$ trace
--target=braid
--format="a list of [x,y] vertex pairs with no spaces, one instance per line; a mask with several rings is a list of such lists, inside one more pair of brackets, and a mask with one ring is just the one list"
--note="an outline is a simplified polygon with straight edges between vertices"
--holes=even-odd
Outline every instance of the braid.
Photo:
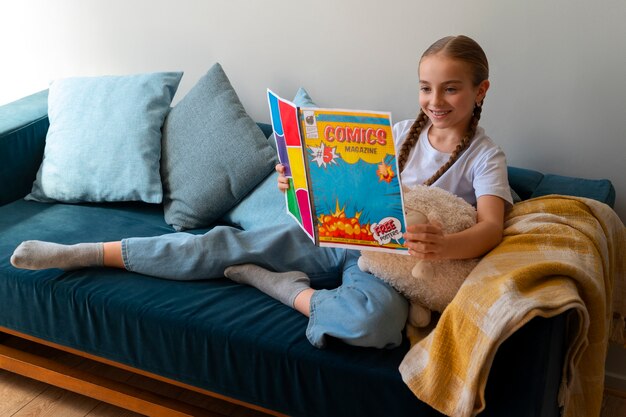
[[430,186],[446,172],[454,163],[462,152],[469,147],[471,141],[475,135],[482,112],[482,101],[480,104],[475,106],[473,114],[466,134],[451,154],[447,162],[436,171],[429,179],[424,182],[424,185]]
[[422,131],[428,120],[426,115],[421,109],[415,121],[411,127],[406,137],[398,154],[398,166],[399,172],[402,172],[408,159],[409,154],[417,142]]

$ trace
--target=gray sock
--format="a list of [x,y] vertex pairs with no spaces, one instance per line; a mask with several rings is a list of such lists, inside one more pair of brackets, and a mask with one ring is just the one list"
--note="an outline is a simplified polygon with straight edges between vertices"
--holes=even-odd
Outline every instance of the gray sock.
[[238,283],[250,285],[293,308],[293,304],[297,295],[304,290],[310,288],[310,281],[308,277],[305,273],[298,271],[294,271],[279,273],[270,271],[253,264],[245,264],[228,267],[224,272],[225,276]]
[[10,260],[12,265],[17,268],[35,270],[51,268],[57,268],[65,270],[70,270],[88,267],[103,266],[103,243],[83,243],[72,245],[65,245],[54,243],[34,240],[21,243],[15,250]]

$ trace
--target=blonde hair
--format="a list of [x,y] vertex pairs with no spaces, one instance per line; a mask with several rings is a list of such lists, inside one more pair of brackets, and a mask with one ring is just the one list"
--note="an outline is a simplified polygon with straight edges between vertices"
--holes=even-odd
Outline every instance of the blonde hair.
[[[460,60],[469,64],[472,72],[472,81],[475,87],[488,78],[489,74],[487,57],[478,43],[469,37],[461,35],[442,38],[434,43],[425,51],[420,59],[420,64],[425,57],[440,53],[447,57]],[[447,162],[438,169],[424,184],[430,186],[446,172],[453,164],[461,153],[468,147],[475,134],[481,115],[483,101],[476,104],[466,133],[460,142],[451,154]],[[427,116],[421,108],[418,116],[409,131],[398,154],[399,169],[402,173],[410,152],[416,144],[423,129],[429,120]]]

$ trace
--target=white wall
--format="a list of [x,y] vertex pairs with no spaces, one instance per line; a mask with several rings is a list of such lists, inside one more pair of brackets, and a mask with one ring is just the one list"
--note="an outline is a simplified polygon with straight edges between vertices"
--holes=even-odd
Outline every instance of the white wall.
[[[616,212],[626,222],[626,4],[623,0],[535,0],[523,1],[477,0],[470,2],[443,0],[436,2],[409,0],[319,0],[315,2],[280,0],[131,0],[25,0],[0,2],[0,104],[47,87],[48,81],[64,76],[126,73],[165,70],[185,70],[176,102],[215,61],[221,62],[249,112],[256,120],[269,120],[264,90],[268,87],[289,98],[302,84],[319,104],[327,106],[389,110],[397,121],[417,114],[417,62],[423,50],[436,39],[449,34],[466,34],[476,39],[485,49],[490,60],[492,86],[485,104],[482,123],[490,135],[505,149],[510,164],[558,174],[612,180],[617,190]],[[614,361],[623,361],[626,354],[616,354]]]
[[214,62],[220,60],[250,113],[258,120],[268,120],[264,91],[268,86],[288,98],[303,84],[321,105],[392,110],[395,121],[414,116],[417,110],[416,63],[423,50],[432,42],[445,34],[469,34],[482,44],[490,59],[492,88],[487,99],[482,122],[488,132],[506,150],[510,164],[565,175],[612,179],[617,191],[616,212],[626,221],[626,84],[626,2],[619,0],[579,1],[563,0],[514,2],[494,0],[424,2],[405,0],[321,0],[311,3],[283,0],[246,1],[242,0],[110,0],[25,0],[0,3],[0,36],[2,60],[0,67],[0,104],[45,87],[50,80],[65,76],[183,69],[185,73],[176,102]]

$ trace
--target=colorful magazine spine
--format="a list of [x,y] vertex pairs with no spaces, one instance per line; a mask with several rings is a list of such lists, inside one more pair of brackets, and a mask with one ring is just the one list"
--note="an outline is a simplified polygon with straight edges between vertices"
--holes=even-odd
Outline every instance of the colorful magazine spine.
[[268,99],[279,160],[286,167],[285,174],[292,185],[285,194],[287,210],[316,245],[391,252],[396,253],[407,253],[402,235],[405,230],[405,221],[401,189],[397,167],[390,114],[383,112],[361,111],[318,108],[299,108],[268,90]]

